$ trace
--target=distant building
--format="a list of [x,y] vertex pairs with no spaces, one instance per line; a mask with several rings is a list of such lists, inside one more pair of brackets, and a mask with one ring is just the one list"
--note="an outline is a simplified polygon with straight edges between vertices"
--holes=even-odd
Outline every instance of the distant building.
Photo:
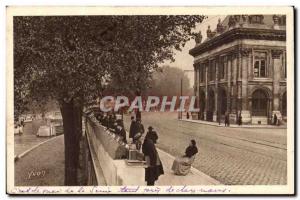
[[224,118],[225,112],[229,113],[231,122],[237,122],[237,115],[241,113],[243,124],[270,124],[275,113],[278,119],[286,119],[287,108],[286,95],[286,17],[279,15],[229,15],[221,23],[220,19],[215,31],[212,31],[209,26],[207,32],[207,39],[201,43],[202,35],[196,38],[196,46],[188,52],[194,57],[195,83],[195,94],[198,98],[198,107],[200,108],[199,119],[210,121],[217,121]]

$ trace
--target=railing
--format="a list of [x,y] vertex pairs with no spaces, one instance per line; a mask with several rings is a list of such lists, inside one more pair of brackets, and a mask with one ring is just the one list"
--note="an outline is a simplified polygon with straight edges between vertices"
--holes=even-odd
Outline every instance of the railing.
[[85,120],[85,135],[88,145],[90,156],[90,162],[92,166],[88,173],[92,180],[88,180],[89,184],[94,185],[99,185],[104,184],[112,186],[115,185],[145,185],[144,176],[145,178],[145,166],[143,161],[143,155],[139,152],[137,158],[142,162],[137,162],[133,164],[127,160],[129,152],[129,145],[123,143],[121,139],[111,130],[104,126],[99,123],[95,117],[91,115],[89,116],[84,116]]

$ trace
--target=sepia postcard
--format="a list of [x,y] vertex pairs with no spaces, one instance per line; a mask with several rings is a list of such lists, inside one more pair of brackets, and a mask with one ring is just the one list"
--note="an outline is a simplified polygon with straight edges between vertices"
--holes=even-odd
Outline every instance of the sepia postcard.
[[6,173],[6,192],[11,195],[55,195],[59,194],[128,195],[238,195],[246,194],[265,195],[291,195],[295,194],[294,143],[294,7],[288,7],[96,7],[46,6],[42,7],[24,6],[7,6],[7,54]]

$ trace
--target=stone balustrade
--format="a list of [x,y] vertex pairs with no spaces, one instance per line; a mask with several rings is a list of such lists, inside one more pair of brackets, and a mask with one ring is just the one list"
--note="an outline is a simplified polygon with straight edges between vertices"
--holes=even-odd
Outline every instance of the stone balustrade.
[[[110,130],[103,126],[92,116],[85,116],[85,130],[87,138],[95,173],[98,183],[103,181],[98,180],[102,178],[100,174],[103,174],[106,184],[111,186],[126,185],[144,185],[147,183],[144,181],[145,173],[145,165],[141,162],[142,163],[128,164],[127,156],[128,157],[129,146],[125,144]],[[138,159],[142,160],[143,155],[139,153]]]

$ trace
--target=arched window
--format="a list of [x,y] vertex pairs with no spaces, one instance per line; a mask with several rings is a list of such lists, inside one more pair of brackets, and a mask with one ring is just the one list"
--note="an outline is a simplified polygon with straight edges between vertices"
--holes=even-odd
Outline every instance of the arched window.
[[215,95],[213,90],[210,90],[209,93],[209,99],[208,104],[209,102],[208,107],[209,111],[212,111],[212,113],[215,109]]
[[268,104],[268,100],[267,96],[263,90],[256,90],[252,95],[252,115],[255,116],[267,116]]
[[200,89],[199,92],[199,102],[200,100],[199,105],[200,111],[203,112],[205,108],[205,102],[206,104],[205,99],[205,95],[204,91]]
[[219,79],[224,79],[225,77],[226,63],[226,56],[225,58],[224,56],[220,58],[219,67],[219,74],[218,79],[221,80]]
[[215,60],[211,60],[209,63],[209,80],[211,81],[215,80],[216,74],[216,65],[215,67],[216,63]]
[[227,110],[227,97],[226,92],[225,90],[220,88],[218,96],[219,96],[219,107],[220,105],[219,111],[222,113],[220,113],[221,115],[225,115],[225,114]]
[[200,83],[203,83],[205,78],[205,66],[206,65],[202,64],[200,66],[200,72],[199,70],[200,76]]

